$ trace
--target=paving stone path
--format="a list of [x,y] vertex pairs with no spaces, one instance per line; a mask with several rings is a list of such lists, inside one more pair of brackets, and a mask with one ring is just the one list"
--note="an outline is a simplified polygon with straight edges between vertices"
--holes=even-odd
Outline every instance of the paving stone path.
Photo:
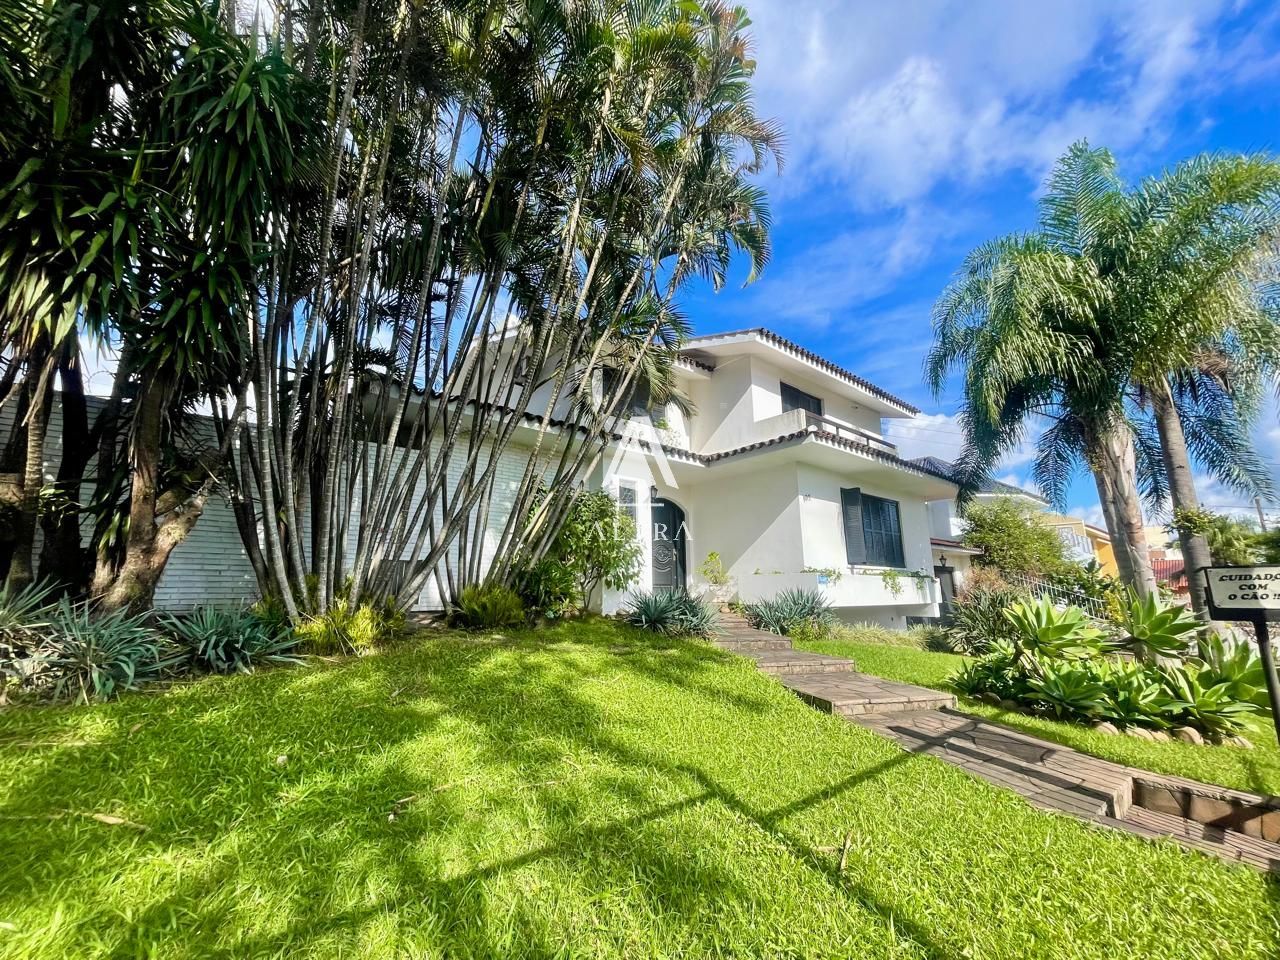
[[908,751],[935,756],[973,775],[1018,793],[1034,805],[1149,838],[1172,839],[1185,846],[1261,870],[1280,871],[1280,809],[1251,815],[1249,804],[1261,798],[1173,777],[1165,777],[1111,763],[956,710],[954,695],[859,673],[851,660],[793,649],[789,639],[751,628],[742,618],[725,613],[714,645],[754,660],[761,671],[773,675],[814,708],[842,716],[894,741]]

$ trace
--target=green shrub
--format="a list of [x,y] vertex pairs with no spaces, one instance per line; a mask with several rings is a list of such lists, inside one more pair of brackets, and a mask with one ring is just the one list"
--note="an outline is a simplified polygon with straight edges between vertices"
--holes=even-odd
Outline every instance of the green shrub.
[[36,583],[17,591],[10,591],[7,587],[0,589],[0,703],[4,700],[7,689],[23,685],[37,665],[33,658],[44,640],[50,635],[52,612],[49,603],[53,588]]
[[267,627],[269,631],[278,635],[293,629],[282,598],[277,594],[266,594],[249,607],[249,612]]
[[951,631],[942,626],[934,624],[926,624],[911,628],[908,632],[915,644],[921,649],[932,652],[951,653],[962,653],[959,643]]
[[464,588],[455,603],[452,618],[456,624],[468,629],[500,629],[521,626],[527,621],[527,613],[523,600],[513,589],[499,584],[475,584]]
[[824,641],[832,639],[836,632],[835,624],[831,621],[820,618],[808,618],[792,626],[788,634],[795,642],[802,644]]
[[715,611],[685,591],[675,590],[631,594],[623,611],[624,620],[634,626],[667,636],[709,636],[714,632],[718,619]]
[[297,663],[301,661],[293,653],[300,641],[288,628],[280,630],[277,623],[261,618],[248,609],[221,609],[203,607],[183,617],[165,616],[161,623],[185,653],[192,669],[221,674],[250,673],[255,665]]
[[995,643],[1012,641],[1015,635],[1015,628],[1004,615],[1005,609],[1025,599],[1025,594],[997,580],[972,584],[953,604],[948,627],[957,651],[973,656],[983,655]]
[[402,636],[405,630],[405,615],[393,601],[367,602],[354,606],[345,599],[335,601],[325,614],[305,618],[293,631],[305,651],[316,655],[361,654],[389,645]]
[[531,614],[549,619],[558,619],[573,613],[577,607],[577,583],[573,571],[557,559],[547,557],[522,572],[517,580],[517,591],[526,608]]
[[57,698],[73,698],[78,702],[111,699],[122,691],[134,689],[144,682],[158,678],[182,660],[170,641],[147,624],[143,615],[131,616],[122,611],[103,615],[93,615],[84,604],[73,604],[64,599],[55,608],[51,619],[49,636],[45,638],[37,654],[38,666],[37,683]]
[[837,621],[829,603],[819,591],[805,588],[785,589],[772,599],[746,604],[743,609],[745,617],[753,627],[782,635],[787,635],[802,624],[809,624],[808,629],[812,630],[833,625]]
[[990,694],[1000,699],[1018,701],[1026,697],[1030,689],[1025,676],[1018,668],[1012,647],[1000,645],[983,657],[967,662],[951,680],[951,684],[959,693],[975,698],[981,694]]
[[1042,577],[1045,583],[1053,588],[1088,599],[1103,601],[1122,592],[1124,588],[1118,580],[1102,573],[1101,566],[1096,559],[1083,564],[1069,562]]
[[1061,538],[1043,519],[1043,514],[1012,498],[1000,497],[989,503],[973,502],[964,509],[966,530],[962,540],[966,545],[983,551],[977,562],[1005,573],[1041,576],[1057,572],[1067,566],[1066,549]]
[[605,491],[584,491],[576,494],[560,529],[546,556],[560,565],[568,574],[573,605],[585,609],[596,589],[601,586],[621,591],[634,581],[642,566],[642,550],[638,541],[635,522],[621,510],[616,500]]

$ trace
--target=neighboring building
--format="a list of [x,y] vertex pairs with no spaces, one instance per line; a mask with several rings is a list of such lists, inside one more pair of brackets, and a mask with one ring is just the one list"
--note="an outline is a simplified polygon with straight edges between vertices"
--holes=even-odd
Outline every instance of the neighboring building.
[[[937,616],[942,592],[936,577],[927,503],[951,501],[957,489],[944,472],[902,459],[883,433],[882,419],[910,419],[919,411],[880,388],[770,331],[754,329],[690,339],[677,366],[677,379],[696,411],[687,416],[674,406],[652,412],[638,399],[630,422],[587,481],[589,487],[608,489],[636,519],[646,563],[632,590],[706,587],[698,572],[708,553],[718,552],[741,600],[769,598],[789,587],[819,589],[844,618],[902,626],[911,618]],[[188,538],[174,551],[157,590],[157,606],[180,609],[204,603],[227,604],[254,598],[256,584],[229,504],[214,497]],[[486,546],[495,547],[530,452],[518,430],[499,464],[489,509]],[[414,603],[416,610],[440,609],[443,604],[433,577]],[[56,404],[47,453],[47,469],[55,472],[60,434]],[[597,603],[606,613],[618,610],[629,591],[606,591]],[[528,409],[545,408],[545,396],[535,391],[525,404]],[[964,550],[957,545],[946,556],[959,558]],[[414,400],[405,418],[419,415]]]
[[[995,480],[983,482],[973,497],[974,502],[982,503],[1000,499],[1011,499],[1039,513],[1046,524],[1055,530],[1063,543],[1069,558],[1080,563],[1096,561],[1104,574],[1111,576],[1119,575],[1108,532],[1077,518],[1054,513],[1046,499],[1025,489]],[[964,522],[956,513],[954,500],[930,502],[931,531],[934,562],[939,571],[950,568],[949,575],[939,572],[945,600],[949,600],[952,592],[962,588],[964,576],[970,566],[972,556],[981,553],[963,546]],[[922,457],[912,462],[935,473],[946,476],[954,476],[955,470],[953,463],[934,457]]]
[[1118,576],[1118,569],[1109,534],[1105,529],[1087,523],[1079,518],[1053,513],[1046,513],[1044,520],[1056,530],[1066,546],[1069,559],[1082,563],[1097,561],[1103,574],[1109,576]]

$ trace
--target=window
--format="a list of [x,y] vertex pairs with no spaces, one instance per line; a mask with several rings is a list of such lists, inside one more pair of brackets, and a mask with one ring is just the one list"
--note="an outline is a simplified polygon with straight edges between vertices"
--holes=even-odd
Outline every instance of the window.
[[620,483],[617,490],[617,495],[620,511],[631,519],[638,529],[637,490],[633,484],[627,483]]
[[890,567],[904,567],[904,556],[900,524],[899,506],[897,502],[863,494],[861,498],[861,514],[863,538],[865,543],[866,563]]
[[821,399],[798,389],[786,383],[781,383],[780,388],[783,412],[788,412],[797,409],[801,409],[817,416],[822,416],[823,411]]
[[[648,414],[651,402],[648,383],[641,380],[637,376],[633,376],[629,388],[629,397],[624,398],[618,405],[626,415],[632,417],[642,417]],[[604,398],[608,399],[615,393],[625,376],[625,371],[607,368],[602,371],[602,389]]]

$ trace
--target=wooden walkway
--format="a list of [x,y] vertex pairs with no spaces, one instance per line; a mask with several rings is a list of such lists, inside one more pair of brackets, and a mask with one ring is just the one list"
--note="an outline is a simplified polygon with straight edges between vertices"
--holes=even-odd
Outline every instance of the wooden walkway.
[[741,618],[727,616],[714,645],[755,660],[761,671],[773,675],[814,708],[842,716],[894,741],[910,752],[928,754],[955,765],[969,774],[1018,793],[1035,806],[1153,839],[1168,839],[1219,858],[1266,871],[1280,872],[1280,802],[1118,765],[956,710],[954,696],[940,691],[891,681],[859,672],[850,660],[792,649],[789,639],[752,629]]

